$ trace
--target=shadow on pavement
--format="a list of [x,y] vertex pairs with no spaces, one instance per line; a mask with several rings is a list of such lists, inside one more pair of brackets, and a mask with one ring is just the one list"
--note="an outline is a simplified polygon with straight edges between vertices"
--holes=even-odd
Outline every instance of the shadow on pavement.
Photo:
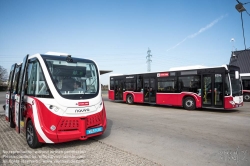
[[105,131],[104,134],[96,137],[93,137],[93,139],[97,140],[101,140],[106,138],[107,137],[111,134],[111,130],[113,125],[113,121],[109,119],[107,119],[107,126]]

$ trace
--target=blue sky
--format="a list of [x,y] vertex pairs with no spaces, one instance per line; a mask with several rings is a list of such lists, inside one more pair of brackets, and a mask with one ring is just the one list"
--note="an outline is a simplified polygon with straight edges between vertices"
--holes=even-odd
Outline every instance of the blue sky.
[[[26,54],[45,53],[49,51],[60,52],[65,52],[77,57],[90,58],[96,61],[100,69],[107,70],[113,70],[113,74],[125,74],[147,72],[146,56],[149,47],[152,55],[151,71],[163,71],[173,67],[197,65],[212,66],[218,66],[229,63],[230,56],[233,44],[236,50],[241,50],[245,49],[242,27],[241,16],[239,12],[235,9],[236,0],[124,0],[20,0],[0,0],[0,57],[1,61],[0,65],[9,70],[11,65],[16,62],[21,62],[23,58]],[[246,49],[250,47],[250,16],[245,12],[242,13],[245,32]],[[108,84],[108,74],[101,76],[101,84]],[[250,3],[244,6],[250,14]],[[250,0],[240,0],[241,3],[249,2]],[[235,42],[230,42],[233,37]]]

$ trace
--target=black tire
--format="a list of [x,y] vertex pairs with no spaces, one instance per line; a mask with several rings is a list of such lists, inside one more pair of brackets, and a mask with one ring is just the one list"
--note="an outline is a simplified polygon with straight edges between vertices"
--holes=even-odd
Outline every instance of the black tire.
[[193,97],[187,97],[184,99],[183,106],[186,110],[194,110],[196,107],[195,101]]
[[128,96],[127,94],[126,103],[131,104],[135,103],[134,102],[133,96],[130,94]]
[[244,93],[243,96],[244,101],[249,102],[250,102],[250,93]]
[[12,111],[13,110],[9,109],[10,113],[9,115],[10,115],[9,119],[10,117],[10,126],[11,128],[15,128],[16,126],[13,119]]
[[26,127],[26,138],[27,144],[28,144],[30,148],[37,149],[35,148],[41,147],[42,143],[39,142],[37,137],[36,132],[31,120],[29,120]]

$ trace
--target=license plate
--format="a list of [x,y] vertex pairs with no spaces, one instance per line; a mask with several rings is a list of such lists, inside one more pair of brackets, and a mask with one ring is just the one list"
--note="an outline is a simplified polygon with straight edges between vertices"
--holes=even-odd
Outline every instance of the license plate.
[[97,133],[103,131],[103,127],[97,127],[99,128],[94,128],[86,130],[86,133],[87,135]]

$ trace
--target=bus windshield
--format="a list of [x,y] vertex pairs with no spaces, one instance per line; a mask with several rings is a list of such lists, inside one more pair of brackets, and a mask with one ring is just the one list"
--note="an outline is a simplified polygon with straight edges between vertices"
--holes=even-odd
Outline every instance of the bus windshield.
[[239,78],[236,78],[236,76],[235,71],[230,71],[229,75],[230,75],[231,82],[232,88],[232,94],[233,96],[237,96],[242,95],[242,87],[241,82]]
[[94,97],[98,94],[99,88],[99,83],[97,67],[93,61],[75,58],[71,58],[73,62],[68,62],[66,58],[57,57],[54,59],[50,58],[44,58],[50,74],[56,88],[60,95],[65,98],[70,99],[89,99]]

